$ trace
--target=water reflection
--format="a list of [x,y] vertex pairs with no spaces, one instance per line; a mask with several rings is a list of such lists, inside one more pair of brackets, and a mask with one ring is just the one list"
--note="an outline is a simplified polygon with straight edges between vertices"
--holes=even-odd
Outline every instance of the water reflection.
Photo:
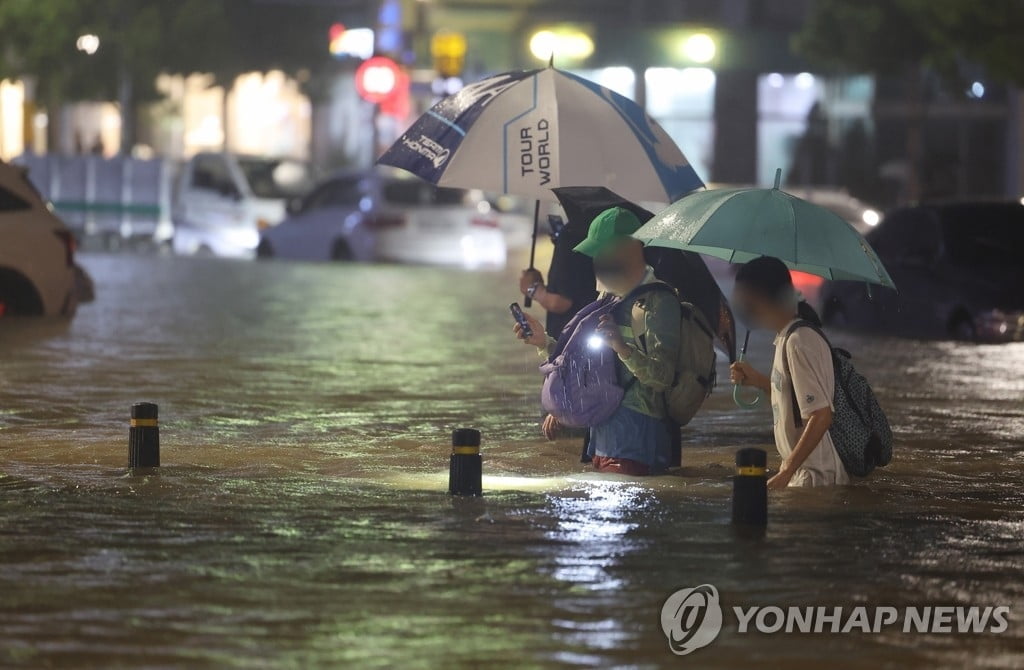
[[642,549],[642,542],[627,535],[637,527],[637,523],[626,520],[651,503],[650,491],[628,481],[592,481],[585,487],[575,487],[571,495],[550,499],[550,505],[558,521],[557,528],[549,533],[549,538],[567,544],[567,552],[555,556],[556,567],[553,572],[553,577],[593,590],[615,590],[623,587],[623,582],[615,573],[616,560],[626,553]]
[[[485,665],[662,667],[674,662],[656,619],[662,603],[674,588],[712,582],[731,605],[1010,604],[1016,608],[1010,631],[1000,636],[739,636],[731,629],[693,661],[701,667],[820,667],[824,657],[837,667],[1020,667],[1024,665],[1023,582],[1024,472],[1017,461],[1024,445],[1024,345],[981,347],[836,335],[877,388],[898,436],[894,463],[876,476],[847,489],[780,493],[771,499],[769,530],[761,541],[739,540],[728,525],[732,455],[739,446],[771,446],[769,414],[735,409],[725,387],[686,431],[683,472],[642,481],[596,477],[578,463],[578,440],[543,442],[537,428],[538,357],[509,338],[513,275],[422,268],[238,263],[193,259],[85,256],[100,297],[71,323],[0,322],[0,654],[3,667],[479,667]],[[152,477],[125,477],[128,406],[141,399],[160,403],[164,467]],[[470,425],[483,431],[484,498],[454,500],[446,496],[450,430]],[[757,333],[751,344],[753,363],[765,367],[770,339]]]

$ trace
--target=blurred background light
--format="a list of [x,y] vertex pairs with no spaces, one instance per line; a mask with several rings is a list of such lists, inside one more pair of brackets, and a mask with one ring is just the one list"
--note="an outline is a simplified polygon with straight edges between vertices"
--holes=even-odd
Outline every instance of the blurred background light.
[[705,33],[696,33],[687,37],[683,44],[683,52],[686,58],[696,63],[707,63],[714,59],[717,51],[717,47],[713,38],[709,35]]
[[89,55],[95,54],[100,45],[100,40],[98,36],[94,34],[83,34],[76,39],[76,48],[81,51]]
[[557,59],[563,59],[571,61],[582,61],[594,53],[594,41],[582,30],[566,28],[564,29],[546,29],[536,32],[529,41],[529,49],[532,55],[539,60],[546,61],[553,56]]
[[684,68],[680,74],[680,83],[685,91],[698,92],[702,92],[710,90],[714,87],[716,80],[715,72],[708,68]]
[[346,28],[342,23],[335,23],[330,28],[329,35],[330,39],[329,46],[330,53],[337,57],[351,57],[363,59],[368,59],[374,55],[374,31],[369,28]]
[[802,72],[795,76],[795,83],[798,88],[805,89],[809,89],[813,87],[815,83],[815,77],[810,73],[806,72]]

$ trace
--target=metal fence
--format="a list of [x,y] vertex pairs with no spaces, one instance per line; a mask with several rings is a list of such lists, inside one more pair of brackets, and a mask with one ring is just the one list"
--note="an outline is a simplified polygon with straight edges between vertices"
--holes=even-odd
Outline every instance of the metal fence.
[[40,155],[26,154],[13,161],[28,168],[29,179],[50,203],[61,219],[79,235],[129,240],[147,238],[159,243],[170,239],[173,232],[171,217],[172,177],[173,166],[169,161],[158,159],[147,160],[125,157]]

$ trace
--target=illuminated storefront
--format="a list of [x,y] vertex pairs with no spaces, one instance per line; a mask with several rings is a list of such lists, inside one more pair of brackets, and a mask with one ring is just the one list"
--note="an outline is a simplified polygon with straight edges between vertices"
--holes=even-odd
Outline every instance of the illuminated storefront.
[[0,85],[0,159],[7,161],[23,153],[25,144],[25,104],[24,86],[20,81],[1,80]]
[[251,73],[237,77],[226,96],[223,86],[215,85],[209,75],[161,76],[157,83],[158,90],[166,96],[166,102],[154,111],[151,141],[156,154],[177,158],[187,157],[201,150],[225,150],[249,154],[308,158],[311,109],[309,99],[302,94],[296,81],[276,70],[265,74]]

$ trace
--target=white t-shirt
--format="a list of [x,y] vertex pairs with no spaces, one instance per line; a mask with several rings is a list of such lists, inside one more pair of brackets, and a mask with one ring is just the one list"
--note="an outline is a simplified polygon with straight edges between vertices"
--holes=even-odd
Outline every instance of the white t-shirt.
[[[832,407],[835,381],[831,351],[825,340],[812,329],[805,327],[798,328],[787,338],[786,351],[791,377],[786,375],[783,363],[782,343],[793,321],[775,339],[775,354],[771,374],[771,399],[773,414],[775,443],[783,459],[788,458],[795,448],[810,414],[825,407]],[[814,486],[850,483],[849,477],[835,448],[828,432],[791,479],[789,486]],[[794,418],[794,412],[798,409],[805,425],[797,428]],[[798,408],[794,408],[792,390],[795,386]]]

